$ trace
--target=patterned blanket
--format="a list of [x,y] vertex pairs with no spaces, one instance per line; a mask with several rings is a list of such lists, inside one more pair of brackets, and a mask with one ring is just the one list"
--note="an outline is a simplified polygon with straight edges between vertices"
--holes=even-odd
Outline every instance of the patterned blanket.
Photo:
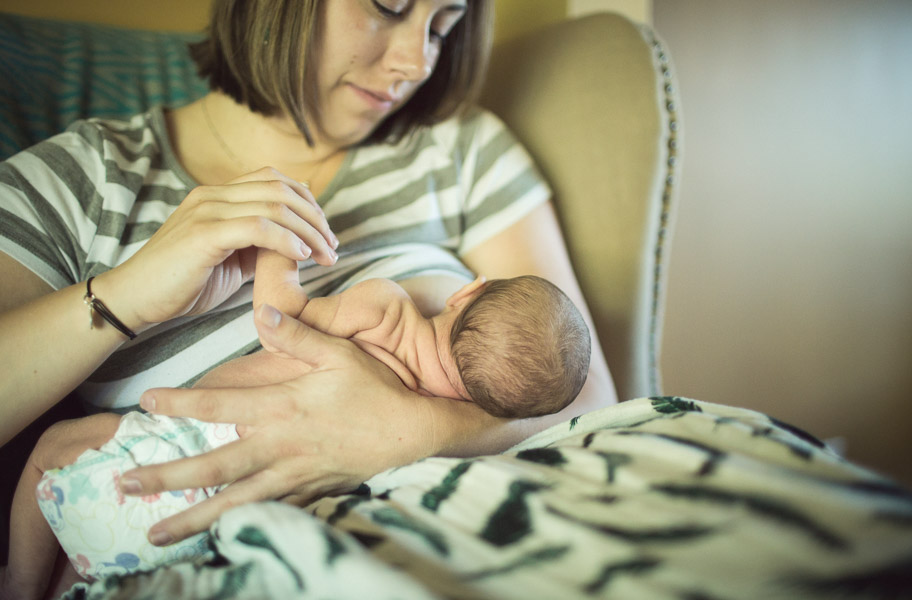
[[75,586],[64,598],[118,599],[135,598],[415,598],[637,598],[912,598],[912,493],[874,473],[847,462],[807,433],[753,411],[685,399],[668,397],[635,400],[597,411],[544,431],[503,454],[469,459],[430,458],[377,475],[353,494],[319,500],[302,510],[278,503],[251,504],[229,511],[213,526],[214,560],[196,564],[176,564],[148,573]]

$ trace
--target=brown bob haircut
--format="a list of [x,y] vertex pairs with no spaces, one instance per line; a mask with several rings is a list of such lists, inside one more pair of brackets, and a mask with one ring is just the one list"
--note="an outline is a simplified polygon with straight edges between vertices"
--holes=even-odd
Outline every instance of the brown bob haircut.
[[[318,22],[320,3],[334,0],[214,0],[206,38],[189,46],[201,77],[208,78],[210,89],[221,91],[255,112],[269,116],[285,113],[292,118],[307,140],[312,144],[311,128],[317,123],[307,122],[320,114],[314,91],[316,45],[320,35]],[[491,45],[493,14],[493,0],[467,0],[466,13],[445,38],[434,72],[406,104],[380,124],[365,141],[370,142],[397,141],[418,127],[434,124],[458,113],[476,100],[484,80]]]

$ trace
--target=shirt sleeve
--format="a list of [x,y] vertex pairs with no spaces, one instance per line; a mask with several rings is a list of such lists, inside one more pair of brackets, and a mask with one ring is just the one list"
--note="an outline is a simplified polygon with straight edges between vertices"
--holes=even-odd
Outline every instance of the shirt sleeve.
[[489,111],[480,111],[470,123],[465,138],[462,183],[464,187],[464,230],[457,254],[462,255],[517,222],[551,197],[551,190],[532,158],[502,121]]
[[90,126],[76,124],[70,131],[53,137],[17,154],[0,164],[0,249],[35,273],[56,290],[80,281],[85,273],[88,251],[96,235],[101,201],[93,182],[104,177],[104,162],[102,158],[100,139],[94,146],[92,136],[85,137],[78,132],[80,128]]

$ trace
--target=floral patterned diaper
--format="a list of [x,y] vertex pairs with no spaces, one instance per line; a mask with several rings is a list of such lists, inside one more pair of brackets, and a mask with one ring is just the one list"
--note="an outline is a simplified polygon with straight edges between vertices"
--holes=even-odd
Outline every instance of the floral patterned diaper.
[[154,464],[199,454],[238,439],[234,425],[208,423],[186,418],[175,418],[132,412],[124,416],[114,437],[97,450],[87,450],[73,464],[46,472],[36,489],[39,506],[73,565],[81,576],[95,579],[149,569],[171,562],[193,558],[206,553],[208,534],[202,533],[167,547],[156,547],[149,543],[146,536],[150,527],[159,521],[206,499],[224,487],[197,488],[138,497],[121,494],[118,484],[121,474],[140,465]]

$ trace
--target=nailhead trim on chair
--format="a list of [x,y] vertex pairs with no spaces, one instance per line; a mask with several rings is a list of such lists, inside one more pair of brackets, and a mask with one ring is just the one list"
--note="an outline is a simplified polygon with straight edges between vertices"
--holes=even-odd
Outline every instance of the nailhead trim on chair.
[[678,108],[675,102],[675,93],[672,70],[667,56],[660,42],[653,31],[647,27],[641,27],[642,33],[653,49],[655,59],[663,77],[664,105],[667,112],[667,139],[666,143],[668,154],[666,165],[667,170],[662,195],[662,206],[655,248],[655,261],[653,285],[653,297],[649,331],[650,385],[654,394],[661,394],[661,384],[659,370],[660,311],[663,304],[664,295],[663,278],[665,266],[663,262],[675,183],[678,160],[680,122],[678,116]]

